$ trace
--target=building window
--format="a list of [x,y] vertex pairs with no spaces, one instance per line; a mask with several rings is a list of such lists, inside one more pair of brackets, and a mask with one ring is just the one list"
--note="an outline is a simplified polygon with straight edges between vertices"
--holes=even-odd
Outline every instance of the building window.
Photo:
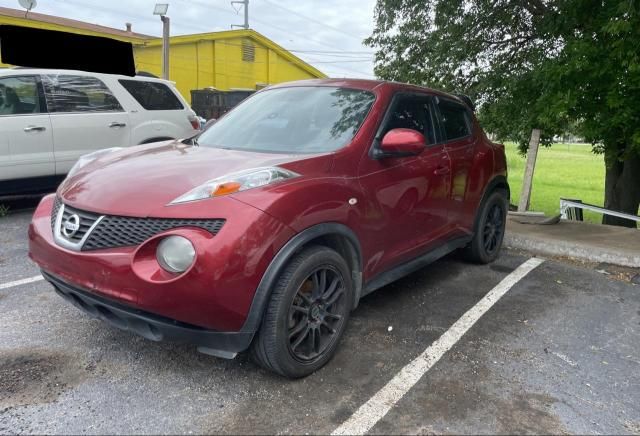
[[255,46],[250,42],[246,40],[242,42],[242,60],[246,62],[254,62],[255,60]]

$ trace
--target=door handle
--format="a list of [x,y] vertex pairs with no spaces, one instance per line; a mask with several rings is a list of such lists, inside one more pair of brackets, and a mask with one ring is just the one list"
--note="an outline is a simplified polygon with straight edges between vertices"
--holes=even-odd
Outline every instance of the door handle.
[[449,166],[440,166],[434,170],[434,174],[437,175],[445,175],[450,173],[450,169]]
[[23,129],[25,132],[39,131],[37,132],[44,131],[47,129],[43,126],[35,126],[31,125],[26,127]]
[[127,123],[113,122],[108,126],[111,128],[118,128],[125,127]]

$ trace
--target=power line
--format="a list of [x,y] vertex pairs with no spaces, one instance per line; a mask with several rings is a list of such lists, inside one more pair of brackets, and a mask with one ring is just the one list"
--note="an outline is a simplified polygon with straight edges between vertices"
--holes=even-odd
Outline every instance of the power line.
[[[292,53],[313,54],[320,56],[327,56],[333,54],[341,55],[354,54],[374,54],[370,52],[348,51],[337,50],[333,47],[322,42],[316,41],[310,38],[306,37],[304,38],[309,41],[335,50],[308,50],[284,49]],[[115,9],[92,5],[90,6],[83,2],[75,0],[56,0],[57,2],[71,4],[82,7],[86,9],[97,10],[108,13],[120,14],[123,12]],[[235,15],[231,11],[213,5],[207,4],[197,0],[180,0],[182,1],[196,4],[208,9],[217,10],[228,14]],[[343,62],[337,61],[333,68],[339,69],[366,76],[374,77],[372,74],[337,65]],[[284,33],[290,33],[287,30],[259,20],[253,19],[255,21],[276,29]],[[133,17],[142,21],[156,21],[150,18],[138,16]],[[309,62],[320,63],[334,63],[315,59],[309,58]],[[206,32],[210,30],[200,25],[193,25],[192,23],[191,27],[196,27]],[[367,60],[358,58],[356,60],[365,62]],[[226,44],[233,45],[232,43],[225,42]]]
[[[271,23],[254,18],[252,18],[252,21],[259,23],[265,26],[270,27],[286,34],[296,36],[308,42],[312,42],[316,44],[336,50],[336,47],[327,44],[321,41],[316,40],[312,38],[308,35],[300,34],[284,28],[274,25]],[[235,15],[229,10],[197,0],[181,0],[190,3],[192,3],[211,10],[217,10],[228,14]]]
[[261,0],[265,3],[280,9],[288,12],[301,18],[322,26],[350,37],[356,39],[361,42],[364,38],[354,35],[339,28],[330,25],[323,22],[307,16],[289,8],[279,5],[268,0]]
[[[302,35],[269,23],[254,18],[251,20],[262,24],[280,31],[286,34],[290,34],[302,38],[306,41],[314,42],[315,43],[332,49],[332,51],[339,53],[344,53],[340,50],[336,50],[336,47],[331,46],[323,42],[318,41],[311,38],[307,35]],[[207,8],[213,10],[218,10],[228,14],[233,14],[232,12],[226,9],[222,8],[209,4],[203,2],[198,0],[181,0],[202,6],[203,8]],[[361,71],[350,69],[346,67],[341,67],[337,66],[337,68],[363,75],[374,77],[369,73],[365,73]]]
[[303,53],[326,54],[326,55],[335,54],[352,54],[357,55],[355,54],[364,55],[370,55],[372,56],[376,54],[374,52],[352,51],[334,51],[312,50],[304,50],[290,49],[286,49],[291,52]]

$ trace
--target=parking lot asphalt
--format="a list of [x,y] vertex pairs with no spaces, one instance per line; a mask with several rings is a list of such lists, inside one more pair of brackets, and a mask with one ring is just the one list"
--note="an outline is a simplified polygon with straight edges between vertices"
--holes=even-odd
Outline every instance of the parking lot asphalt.
[[[473,307],[502,280],[531,256],[506,249],[496,263],[486,266],[468,265],[452,255],[365,298],[353,315],[336,357],[326,367],[304,380],[289,381],[258,368],[244,356],[228,361],[197,353],[193,346],[154,342],[118,330],[85,315],[58,297],[44,280],[0,289],[0,433],[331,433],[346,420]],[[517,283],[479,319],[369,431],[374,434],[423,433],[640,433],[640,287],[600,273],[591,268],[547,260]],[[37,275],[38,269],[27,259],[26,232],[31,213],[20,212],[0,219],[0,285]]]

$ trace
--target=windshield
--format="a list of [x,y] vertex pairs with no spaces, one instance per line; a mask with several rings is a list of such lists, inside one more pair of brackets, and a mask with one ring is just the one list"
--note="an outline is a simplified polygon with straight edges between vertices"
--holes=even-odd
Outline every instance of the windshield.
[[291,87],[264,91],[253,96],[208,129],[197,139],[201,146],[265,152],[294,153],[313,153],[334,151],[348,144],[361,126],[375,98],[371,92],[351,89],[331,87]]

